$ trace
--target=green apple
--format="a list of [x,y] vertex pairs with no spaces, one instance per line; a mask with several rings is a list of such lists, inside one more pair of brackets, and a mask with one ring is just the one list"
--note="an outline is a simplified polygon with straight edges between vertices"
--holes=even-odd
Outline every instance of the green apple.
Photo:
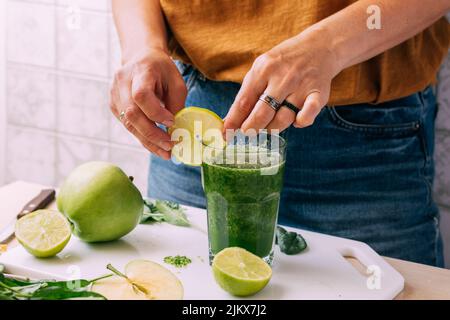
[[131,232],[139,222],[143,211],[143,200],[141,194],[127,175],[119,168],[111,163],[103,162],[88,162],[76,168],[67,178],[60,190],[57,200],[58,209],[66,216],[73,225],[73,233],[82,240],[88,242],[100,242],[116,240]]

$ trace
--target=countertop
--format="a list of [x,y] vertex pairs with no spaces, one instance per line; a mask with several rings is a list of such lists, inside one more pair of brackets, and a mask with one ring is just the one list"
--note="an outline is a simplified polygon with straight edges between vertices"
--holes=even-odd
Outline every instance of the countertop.
[[[397,296],[397,300],[450,299],[450,270],[432,267],[391,258],[385,258],[388,263],[401,273],[405,280],[405,290]],[[39,185],[21,181],[17,181],[0,188],[0,230],[7,225],[29,200],[36,196],[43,187]],[[18,245],[13,241],[8,248]],[[54,203],[49,206],[54,207]],[[353,261],[355,265],[358,263]]]

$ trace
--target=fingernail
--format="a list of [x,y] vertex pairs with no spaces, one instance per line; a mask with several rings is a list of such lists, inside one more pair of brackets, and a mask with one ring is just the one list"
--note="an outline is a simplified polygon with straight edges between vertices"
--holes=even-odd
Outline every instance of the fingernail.
[[174,122],[173,120],[165,120],[161,123],[167,127],[169,127],[173,126]]
[[172,148],[172,144],[173,143],[169,142],[165,141],[167,142],[162,142],[161,144],[162,148],[166,151],[170,151]]

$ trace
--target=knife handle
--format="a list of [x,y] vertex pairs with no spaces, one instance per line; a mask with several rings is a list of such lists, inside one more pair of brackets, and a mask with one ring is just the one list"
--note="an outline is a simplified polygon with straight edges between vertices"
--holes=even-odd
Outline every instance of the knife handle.
[[46,189],[48,190],[42,190],[39,195],[26,204],[19,214],[17,215],[17,219],[19,219],[24,216],[32,212],[37,210],[46,208],[55,198],[55,194],[56,194],[55,190],[51,189]]

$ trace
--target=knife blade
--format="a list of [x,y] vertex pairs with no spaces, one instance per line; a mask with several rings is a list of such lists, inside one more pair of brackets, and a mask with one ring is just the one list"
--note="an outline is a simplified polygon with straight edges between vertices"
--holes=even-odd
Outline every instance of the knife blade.
[[5,245],[14,239],[15,235],[14,234],[16,221],[26,215],[37,210],[46,208],[55,198],[55,194],[56,194],[55,190],[51,189],[44,189],[34,198],[26,204],[23,208],[17,215],[0,233],[0,245]]

